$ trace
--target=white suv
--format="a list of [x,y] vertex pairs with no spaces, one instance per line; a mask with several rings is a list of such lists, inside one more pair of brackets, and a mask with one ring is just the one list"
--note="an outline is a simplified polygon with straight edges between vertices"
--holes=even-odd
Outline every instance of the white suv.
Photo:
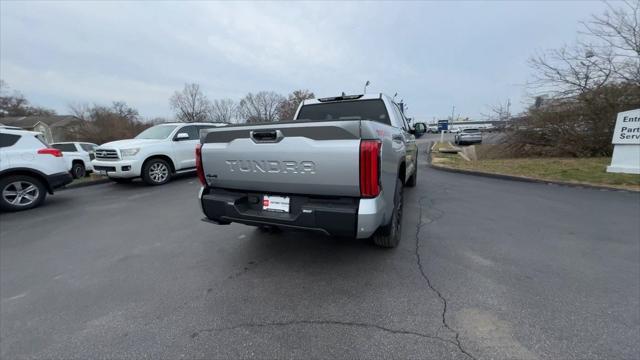
[[67,164],[68,169],[74,178],[81,178],[93,171],[93,167],[91,161],[94,155],[94,149],[99,146],[93,143],[77,142],[59,142],[50,144],[50,146],[62,151]]
[[61,151],[50,147],[43,141],[40,133],[5,127],[0,127],[0,209],[13,211],[30,209],[39,205],[44,201],[47,192],[53,195],[53,190],[72,182],[72,177],[68,171],[66,162]]
[[95,171],[106,175],[112,180],[120,183],[128,182],[137,177],[141,177],[149,185],[162,185],[171,179],[172,174],[195,170],[195,149],[199,141],[200,130],[215,127],[223,126],[227,124],[215,123],[167,123],[154,126],[143,131],[133,139],[115,141],[103,144],[95,149],[95,159],[91,162]]

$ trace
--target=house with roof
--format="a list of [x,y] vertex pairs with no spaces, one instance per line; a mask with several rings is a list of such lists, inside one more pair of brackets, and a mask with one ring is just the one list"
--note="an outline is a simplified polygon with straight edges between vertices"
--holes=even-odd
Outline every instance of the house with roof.
[[39,116],[28,116],[6,117],[0,118],[0,125],[13,126],[28,130],[42,133],[48,143],[66,141],[79,141],[79,130],[82,125],[82,120],[73,115],[47,115]]

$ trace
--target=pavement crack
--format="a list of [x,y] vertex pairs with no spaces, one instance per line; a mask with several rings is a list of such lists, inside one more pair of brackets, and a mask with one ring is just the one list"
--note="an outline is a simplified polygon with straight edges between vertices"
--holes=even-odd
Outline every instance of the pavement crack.
[[199,337],[199,334],[204,332],[209,333],[227,331],[245,328],[274,327],[281,327],[299,325],[320,325],[339,326],[365,328],[370,329],[374,329],[398,335],[409,335],[448,343],[459,347],[458,343],[455,341],[428,334],[422,333],[415,331],[400,329],[395,329],[375,324],[346,321],[328,320],[292,320],[288,321],[258,322],[239,324],[226,327],[218,327],[201,329],[191,334],[191,338]]
[[[420,234],[422,227],[430,224],[445,215],[443,211],[432,206],[434,202],[426,197],[427,196],[422,196],[418,201],[418,207],[419,207],[415,238],[415,254],[417,265],[421,275],[432,292],[434,292],[443,304],[443,309],[441,314],[442,326],[448,330],[454,335],[455,341],[452,341],[462,353],[472,359],[476,359],[473,355],[466,351],[462,345],[459,332],[454,329],[448,324],[446,316],[447,315],[448,305],[446,298],[442,294],[433,284],[426,272],[422,263],[422,259],[420,255]],[[427,222],[423,221],[423,216],[424,202],[429,201],[432,210],[436,211],[435,217]]]

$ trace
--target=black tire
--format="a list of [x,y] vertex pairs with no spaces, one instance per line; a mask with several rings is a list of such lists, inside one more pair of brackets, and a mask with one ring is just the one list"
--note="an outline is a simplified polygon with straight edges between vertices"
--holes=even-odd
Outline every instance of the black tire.
[[30,209],[39,206],[44,200],[46,196],[47,190],[42,181],[34,177],[27,175],[10,175],[0,179],[0,209],[8,211],[18,211]]
[[401,180],[397,178],[394,196],[394,209],[389,224],[382,227],[372,236],[373,243],[378,246],[386,248],[393,248],[397,246],[401,238],[402,222],[403,192],[403,186]]
[[405,186],[410,187],[415,187],[417,183],[417,174],[418,170],[417,165],[418,167],[417,155],[418,157],[417,153],[416,153],[414,165],[414,172],[410,178],[406,180]]
[[114,178],[110,177],[109,179],[119,184],[126,184],[131,183],[133,179],[131,178]]
[[85,166],[83,162],[73,162],[71,170],[71,174],[75,180],[76,179],[81,178],[86,176],[86,170]]
[[143,181],[149,185],[162,185],[170,181],[171,177],[171,168],[168,162],[160,158],[152,158],[154,159],[147,160],[143,166],[142,171],[142,177]]

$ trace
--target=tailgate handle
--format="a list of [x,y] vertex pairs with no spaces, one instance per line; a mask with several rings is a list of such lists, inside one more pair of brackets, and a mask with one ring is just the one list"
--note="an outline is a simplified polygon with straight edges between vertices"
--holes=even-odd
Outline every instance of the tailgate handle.
[[250,132],[250,136],[253,141],[257,143],[270,143],[279,142],[283,137],[283,133],[279,130],[255,130]]

